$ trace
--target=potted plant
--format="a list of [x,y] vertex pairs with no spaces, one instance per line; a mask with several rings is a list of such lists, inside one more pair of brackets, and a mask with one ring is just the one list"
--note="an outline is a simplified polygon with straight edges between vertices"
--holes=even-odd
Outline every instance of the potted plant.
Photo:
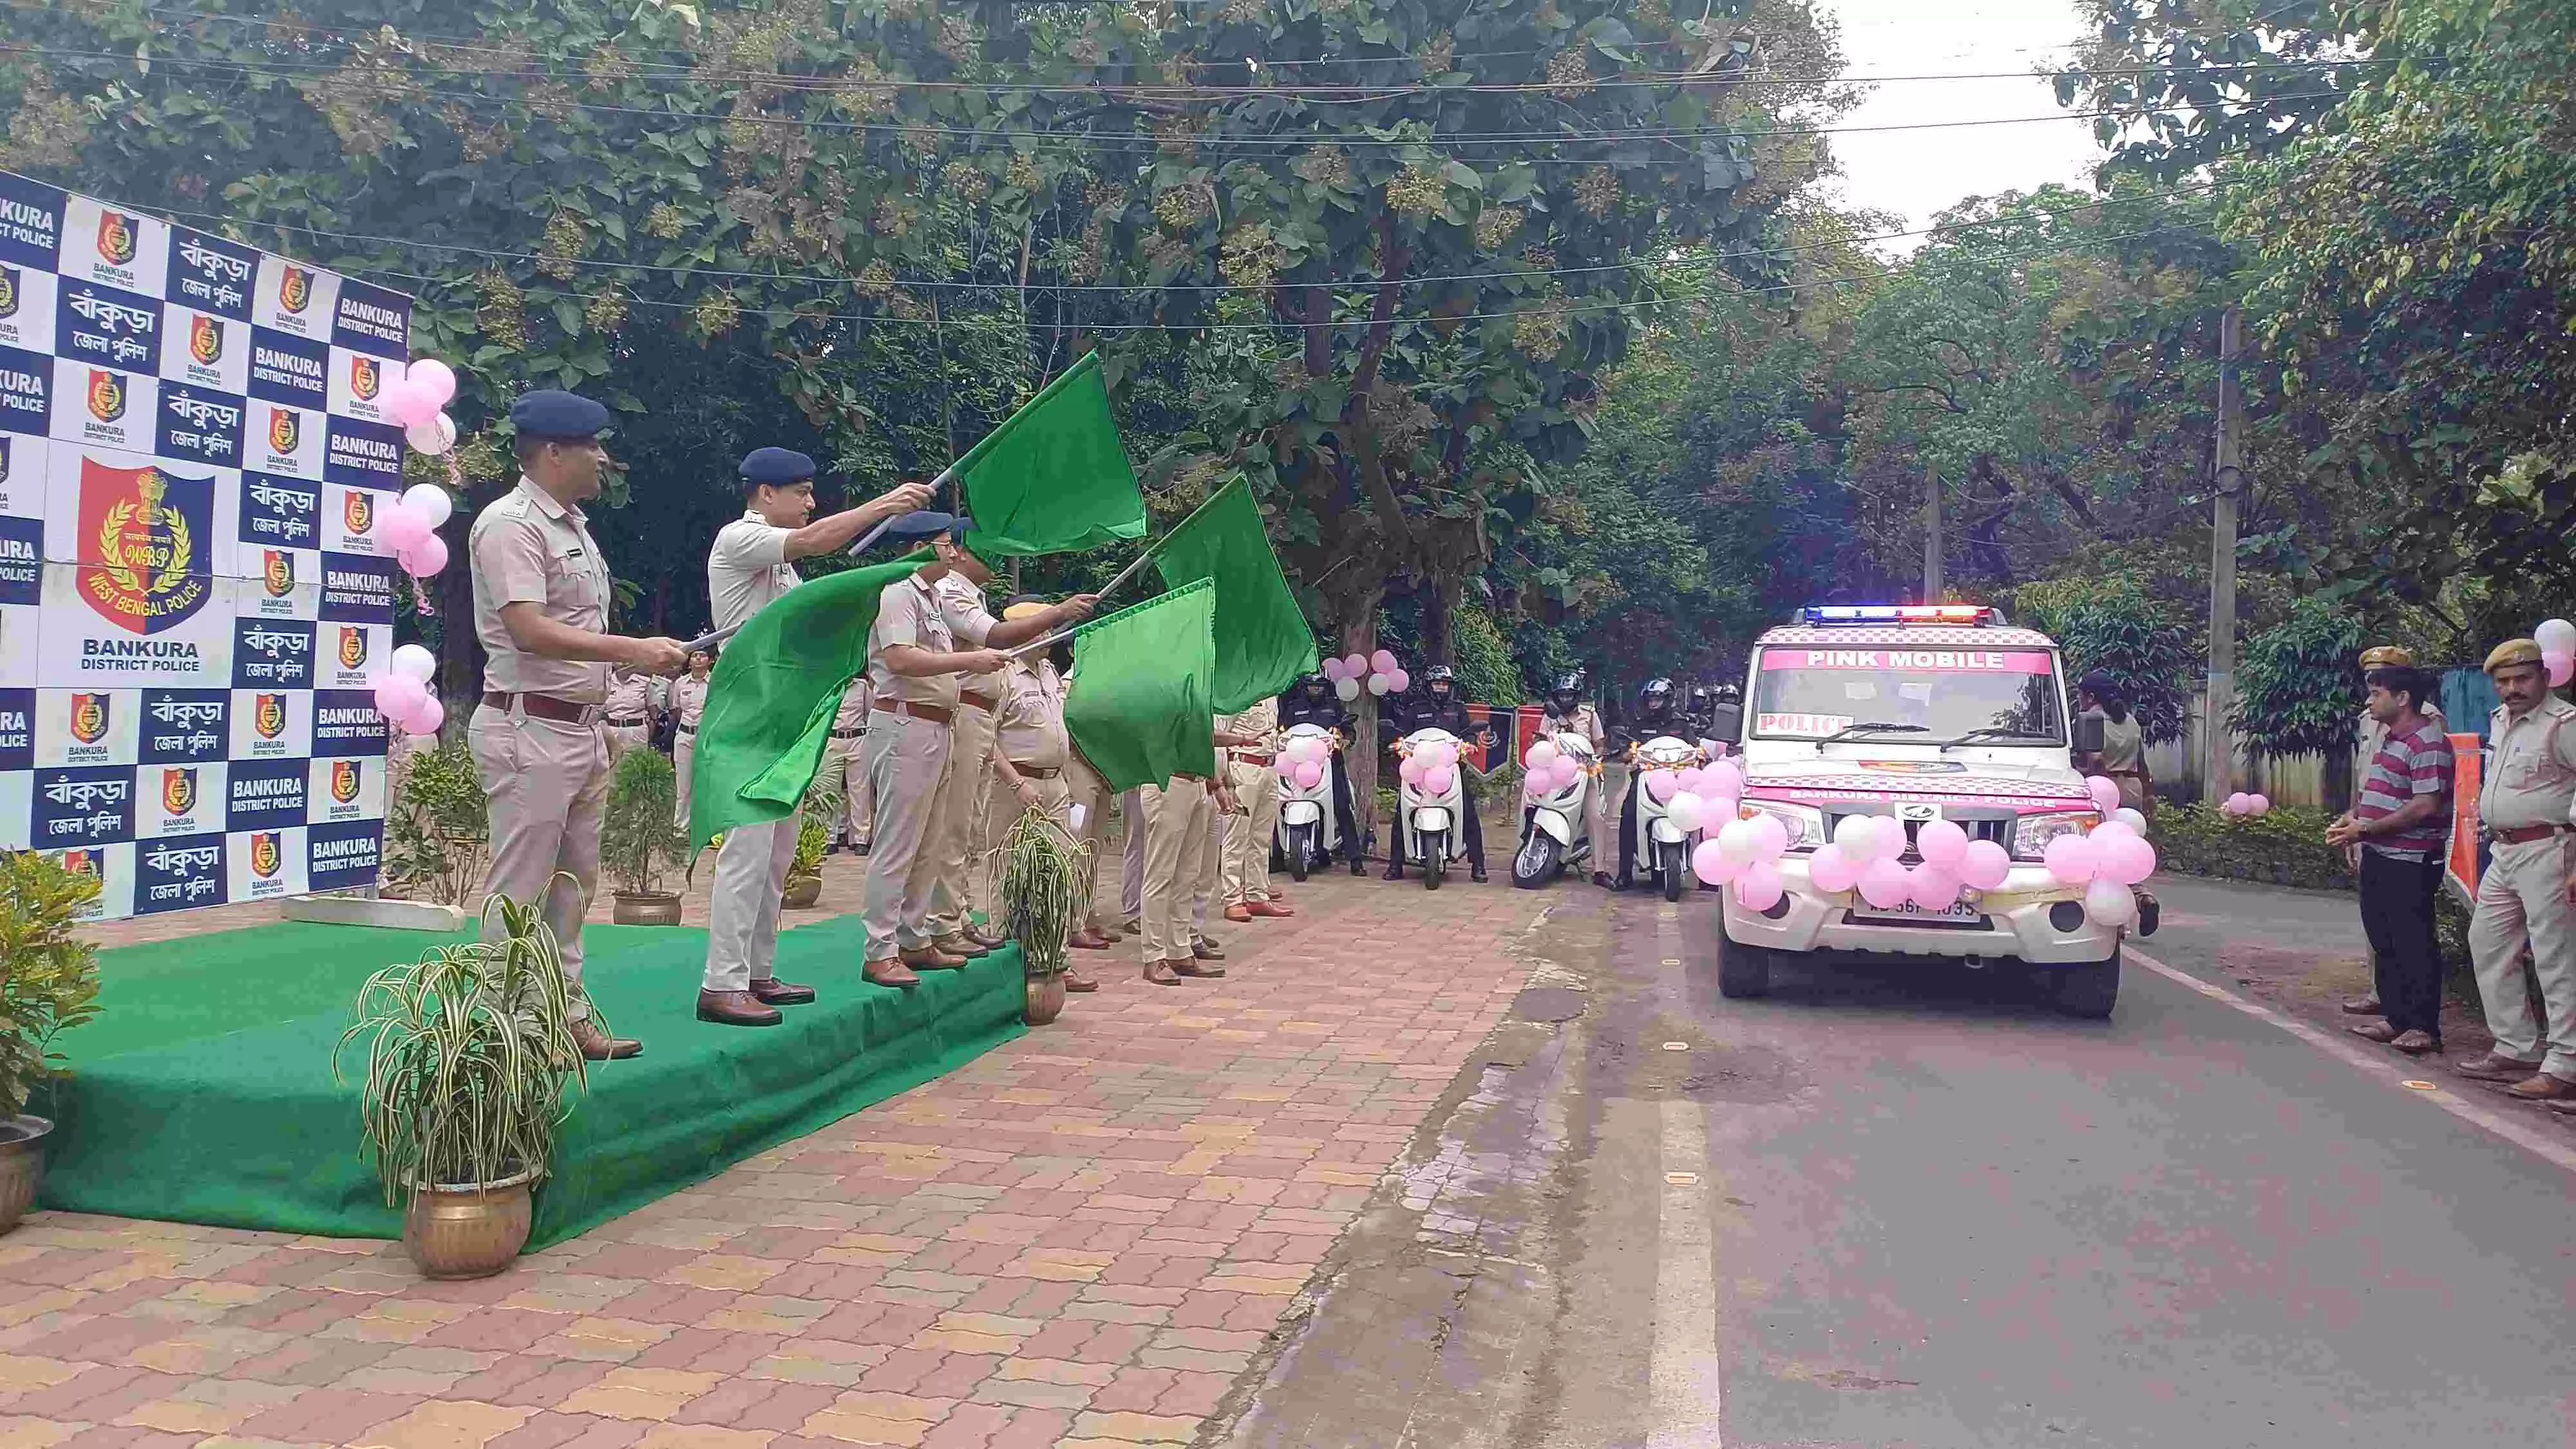
[[830,822],[839,815],[845,800],[839,792],[825,788],[818,780],[800,804],[797,842],[782,895],[782,905],[789,909],[809,909],[818,902],[822,884],[820,869],[830,845]]
[[67,869],[51,857],[24,852],[1,852],[8,894],[0,903],[0,1234],[13,1229],[33,1204],[41,1174],[43,1143],[54,1127],[50,1120],[26,1112],[36,1085],[67,1075],[50,1045],[55,1034],[93,1018],[97,1010],[97,949],[77,937],[79,915],[100,893],[98,877]]
[[504,930],[499,939],[433,947],[415,962],[385,968],[368,978],[357,997],[355,1021],[334,1053],[335,1077],[348,1044],[366,1037],[369,1055],[361,1105],[365,1150],[377,1167],[389,1206],[405,1205],[403,1243],[424,1274],[433,1278],[474,1278],[495,1274],[516,1258],[530,1232],[532,1189],[550,1173],[567,1076],[586,1081],[586,1065],[571,1032],[570,994],[556,941],[537,908],[496,895],[485,902],[486,917],[498,910]]
[[662,889],[664,873],[677,867],[686,854],[686,836],[676,817],[676,776],[671,762],[654,750],[634,748],[621,757],[612,776],[601,824],[601,864],[614,882],[612,918],[617,924],[676,926],[681,922],[681,895]]
[[1076,838],[1049,813],[1031,808],[1012,824],[1002,844],[985,858],[999,917],[1022,950],[1026,974],[1025,1017],[1030,1025],[1045,1025],[1056,1019],[1064,1005],[1068,939],[1079,910],[1090,845]]
[[414,751],[396,768],[393,808],[388,812],[385,874],[388,884],[406,894],[424,894],[442,906],[462,906],[479,884],[488,859],[488,803],[468,746],[461,740],[448,740],[431,749]]

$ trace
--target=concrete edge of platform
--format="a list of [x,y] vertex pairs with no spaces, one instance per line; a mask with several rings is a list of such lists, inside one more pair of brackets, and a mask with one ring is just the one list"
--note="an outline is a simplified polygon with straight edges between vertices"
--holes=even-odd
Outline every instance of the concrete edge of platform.
[[309,896],[287,898],[282,905],[284,920],[299,922],[377,927],[451,934],[463,928],[470,919],[461,908],[425,902],[351,896]]

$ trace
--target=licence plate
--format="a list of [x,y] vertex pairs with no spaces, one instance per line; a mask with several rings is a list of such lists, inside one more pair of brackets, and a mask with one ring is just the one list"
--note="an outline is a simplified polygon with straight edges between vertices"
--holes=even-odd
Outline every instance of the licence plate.
[[1925,909],[1910,903],[1887,909],[1865,906],[1853,909],[1846,918],[1854,924],[1900,926],[1927,924],[1955,925],[1960,924],[1983,924],[1985,917],[1978,907],[1963,900],[1939,909]]

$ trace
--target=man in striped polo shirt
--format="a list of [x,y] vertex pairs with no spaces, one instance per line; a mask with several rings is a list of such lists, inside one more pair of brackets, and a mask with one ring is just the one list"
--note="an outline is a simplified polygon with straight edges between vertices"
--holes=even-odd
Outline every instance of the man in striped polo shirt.
[[2391,665],[2368,672],[2368,710],[2385,735],[2371,759],[2357,804],[2327,830],[2329,845],[2358,848],[2361,915],[2372,948],[2375,986],[2386,1020],[2351,1026],[2352,1033],[2411,1054],[2439,1052],[2442,963],[2435,937],[2435,902],[2444,860],[2455,764],[2451,745],[2440,724],[2422,709],[2433,687],[2429,676],[2410,665]]

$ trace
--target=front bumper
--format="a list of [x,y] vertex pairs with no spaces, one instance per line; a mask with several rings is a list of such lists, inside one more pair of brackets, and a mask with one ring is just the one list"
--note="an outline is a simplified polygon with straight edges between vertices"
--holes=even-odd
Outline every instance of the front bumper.
[[1855,892],[1820,894],[1810,882],[1806,857],[1791,854],[1776,863],[1787,890],[1785,912],[1775,919],[1742,908],[1733,888],[1725,891],[1724,929],[1729,940],[1748,946],[1791,953],[1853,953],[1961,957],[2015,958],[2034,965],[2096,964],[2114,955],[2125,932],[2082,919],[2073,931],[2060,931],[2049,919],[2052,904],[2081,900],[2081,891],[2057,884],[2042,866],[2017,864],[2003,886],[1993,891],[1967,893],[1984,915],[1984,925],[1884,925],[1857,923],[1849,919],[1853,909],[1868,910]]

